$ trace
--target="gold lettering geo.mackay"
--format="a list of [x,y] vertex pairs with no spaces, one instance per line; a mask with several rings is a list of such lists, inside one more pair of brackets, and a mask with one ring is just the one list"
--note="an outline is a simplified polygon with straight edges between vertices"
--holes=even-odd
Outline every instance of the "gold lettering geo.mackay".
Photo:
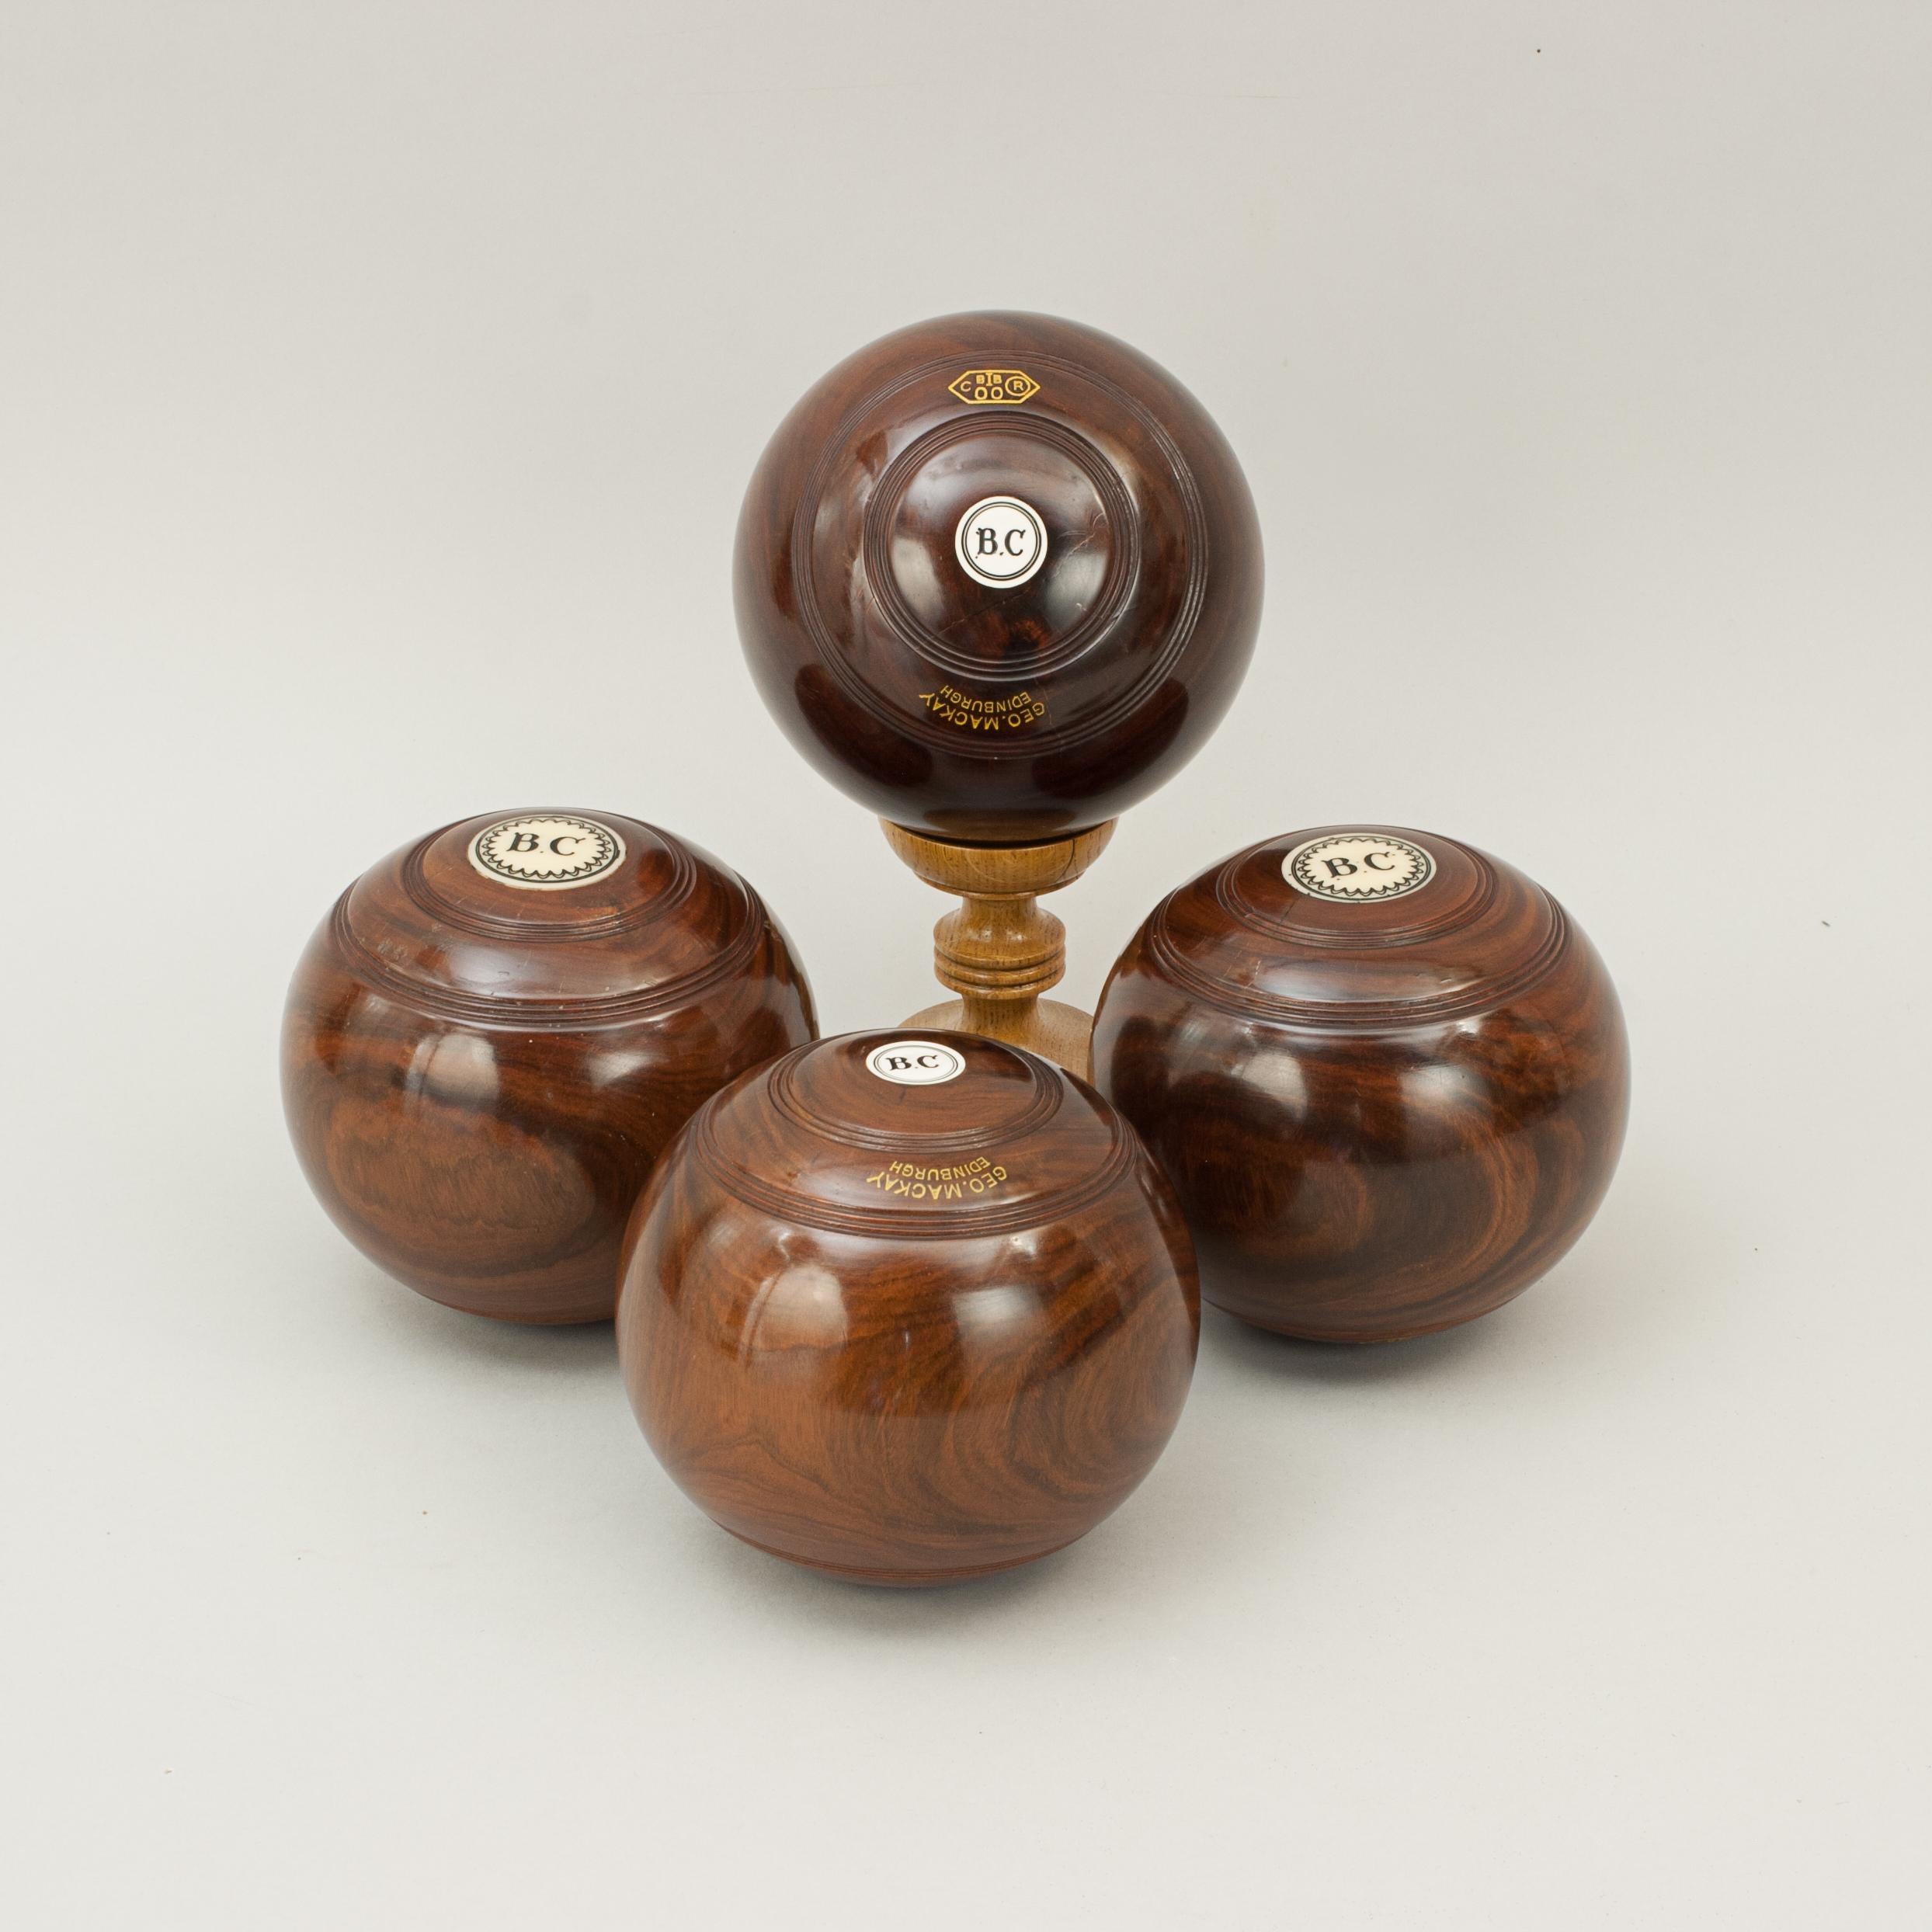
[[942,684],[936,690],[919,693],[921,701],[936,718],[960,729],[986,732],[1017,730],[1045,718],[1046,704],[1024,690],[1009,697],[995,699],[975,699],[949,684]]
[[915,1201],[940,1201],[980,1196],[995,1191],[1008,1176],[1006,1167],[983,1155],[953,1166],[934,1166],[895,1160],[867,1178],[867,1183],[889,1195],[900,1195]]

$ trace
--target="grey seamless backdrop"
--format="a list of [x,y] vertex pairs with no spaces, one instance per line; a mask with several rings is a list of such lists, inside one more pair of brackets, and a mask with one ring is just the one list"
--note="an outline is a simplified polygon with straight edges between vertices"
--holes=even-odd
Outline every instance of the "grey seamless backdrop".
[[[5,652],[5,1811],[16,1832],[0,1899],[20,1926],[1901,1926],[1923,1922],[1927,1880],[1925,657],[1930,617],[1932,15],[1916,5],[742,6],[12,3],[0,11],[0,641]],[[657,1471],[624,1407],[607,1330],[533,1334],[468,1322],[386,1283],[325,1225],[284,1147],[273,1073],[282,989],[306,933],[347,879],[408,836],[492,807],[602,805],[659,819],[742,867],[791,925],[832,1029],[894,1020],[928,998],[926,929],[941,908],[762,714],[733,639],[727,566],[739,492],[763,441],[802,387],[860,342],[926,314],[1030,305],[1108,327],[1179,372],[1226,428],[1259,499],[1271,576],[1262,648],[1225,728],[1063,901],[1080,1000],[1159,892],[1250,839],[1356,816],[1444,829],[1510,857],[1565,899],[1618,974],[1635,1043],[1638,1096],[1624,1170],[1597,1225],[1548,1281],[1474,1329],[1366,1354],[1277,1346],[1210,1315],[1191,1408],[1145,1489],[1086,1543],[1034,1571],[938,1597],[869,1594],[784,1569],[713,1530]]]

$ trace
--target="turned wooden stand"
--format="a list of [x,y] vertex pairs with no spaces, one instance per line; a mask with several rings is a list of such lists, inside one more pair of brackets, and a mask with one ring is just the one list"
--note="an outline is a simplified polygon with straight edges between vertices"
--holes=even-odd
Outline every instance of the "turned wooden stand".
[[898,857],[926,884],[961,898],[960,908],[943,916],[935,926],[935,976],[960,997],[913,1013],[905,1023],[909,1027],[964,1031],[1024,1047],[1084,1079],[1091,1076],[1091,1016],[1071,1006],[1041,997],[1064,976],[1065,928],[1059,919],[1037,905],[1037,897],[1076,881],[1107,844],[1115,829],[1112,820],[1069,839],[1022,846],[975,846],[943,843],[881,819],[887,839]]

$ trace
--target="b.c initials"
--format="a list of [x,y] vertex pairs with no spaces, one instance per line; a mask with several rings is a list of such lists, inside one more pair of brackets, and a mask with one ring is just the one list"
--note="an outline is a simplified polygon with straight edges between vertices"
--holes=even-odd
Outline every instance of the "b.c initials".
[[[513,835],[506,850],[512,853],[523,853],[538,850],[541,843],[535,834],[527,832],[520,832]],[[547,841],[547,850],[561,857],[568,858],[569,849],[582,841],[581,835],[561,834]]]
[[975,532],[977,551],[981,555],[999,554],[1003,551],[1005,554],[1017,557],[1024,554],[1027,532],[1023,528],[1016,528],[1006,533],[1003,543],[999,533],[989,526],[982,524]]
[[1353,874],[1364,868],[1378,872],[1398,870],[1395,855],[1385,850],[1363,854],[1360,867],[1347,858],[1330,857],[1319,860],[1332,880]]

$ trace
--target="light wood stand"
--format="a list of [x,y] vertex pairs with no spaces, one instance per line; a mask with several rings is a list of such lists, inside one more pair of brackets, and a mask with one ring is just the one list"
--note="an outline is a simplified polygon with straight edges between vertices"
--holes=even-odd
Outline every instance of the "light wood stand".
[[943,916],[935,927],[935,973],[940,983],[961,996],[913,1014],[907,1027],[964,1031],[1020,1045],[1086,1079],[1090,1075],[1092,1016],[1072,1006],[1040,997],[1064,976],[1065,929],[1058,918],[1037,906],[1037,896],[1069,885],[1080,877],[1112,838],[1112,820],[1072,838],[1025,846],[976,846],[942,843],[882,819],[885,836],[897,855],[926,883],[961,898],[961,906]]

